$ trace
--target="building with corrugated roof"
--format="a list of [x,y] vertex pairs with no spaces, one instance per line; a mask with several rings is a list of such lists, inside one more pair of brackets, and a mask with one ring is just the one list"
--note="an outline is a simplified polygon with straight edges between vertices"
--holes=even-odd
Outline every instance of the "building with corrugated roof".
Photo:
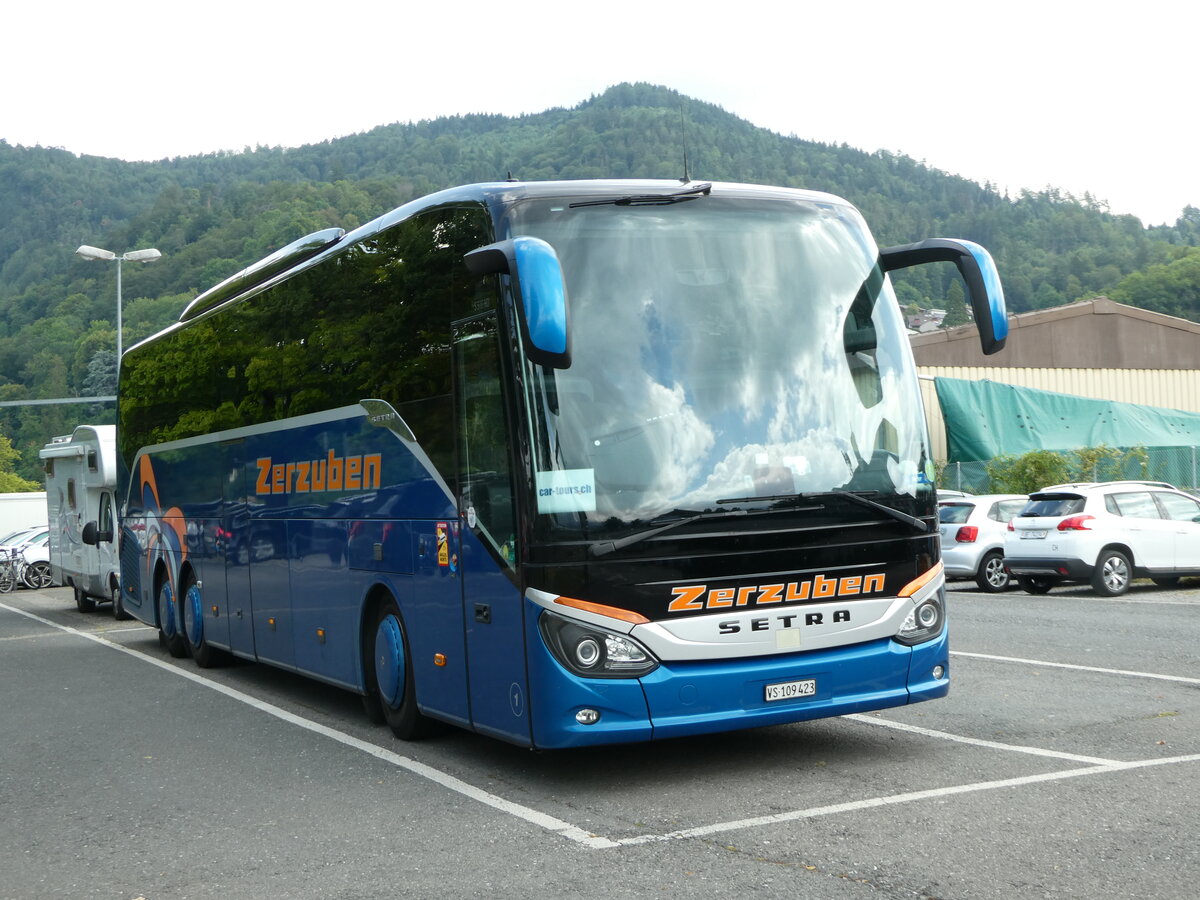
[[945,424],[935,390],[935,379],[987,380],[1017,387],[1200,414],[1200,324],[1100,298],[1009,317],[1010,332],[1005,349],[989,357],[982,354],[974,324],[910,337],[919,373],[936,459],[948,459]]

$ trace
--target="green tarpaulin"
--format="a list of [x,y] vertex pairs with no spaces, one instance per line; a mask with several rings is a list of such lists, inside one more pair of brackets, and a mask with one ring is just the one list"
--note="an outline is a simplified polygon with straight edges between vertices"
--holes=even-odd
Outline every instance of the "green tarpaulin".
[[1018,456],[1034,450],[1065,451],[1104,445],[1113,448],[1150,447],[1187,447],[1200,445],[1200,414],[1076,396],[1002,384],[986,380],[974,381],[938,377],[934,381],[947,432],[949,462],[985,461],[1004,455]]

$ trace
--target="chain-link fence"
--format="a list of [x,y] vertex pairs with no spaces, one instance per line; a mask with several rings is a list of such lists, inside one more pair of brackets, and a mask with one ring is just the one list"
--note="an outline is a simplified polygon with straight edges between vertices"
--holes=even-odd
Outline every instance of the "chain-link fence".
[[938,487],[976,494],[997,493],[1027,493],[1052,484],[1122,480],[1144,480],[1165,482],[1186,490],[1194,490],[1200,483],[1200,447],[1130,448],[1090,448],[1073,451],[1035,451],[1019,457],[1005,457],[984,461],[947,463],[939,469]]

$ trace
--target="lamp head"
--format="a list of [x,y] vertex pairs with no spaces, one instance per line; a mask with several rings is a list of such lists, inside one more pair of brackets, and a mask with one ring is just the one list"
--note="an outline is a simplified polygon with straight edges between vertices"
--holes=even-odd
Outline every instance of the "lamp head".
[[75,252],[76,255],[89,260],[93,259],[106,261],[114,259],[116,255],[114,252],[88,245],[81,245]]
[[162,254],[160,251],[154,248],[126,252],[121,258],[126,261],[134,261],[149,262],[160,258]]

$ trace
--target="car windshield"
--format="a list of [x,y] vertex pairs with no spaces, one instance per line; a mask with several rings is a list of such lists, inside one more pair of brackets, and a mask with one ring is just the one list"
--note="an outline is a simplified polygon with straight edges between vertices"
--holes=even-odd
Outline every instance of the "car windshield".
[[941,504],[938,509],[939,517],[939,521],[943,524],[961,524],[967,521],[974,507],[970,504]]
[[526,364],[526,399],[535,459],[537,526],[542,539],[567,539],[598,530],[618,532],[670,517],[757,507],[804,492],[861,491],[890,506],[928,515],[933,502],[927,433],[907,334],[892,291],[877,264],[877,251],[859,215],[851,207],[788,197],[720,197],[715,193],[683,203],[648,206],[604,204],[572,207],[569,201],[526,200],[510,210],[509,234],[530,234],[550,242],[562,262],[570,303],[572,362],[568,369],[553,370]]

